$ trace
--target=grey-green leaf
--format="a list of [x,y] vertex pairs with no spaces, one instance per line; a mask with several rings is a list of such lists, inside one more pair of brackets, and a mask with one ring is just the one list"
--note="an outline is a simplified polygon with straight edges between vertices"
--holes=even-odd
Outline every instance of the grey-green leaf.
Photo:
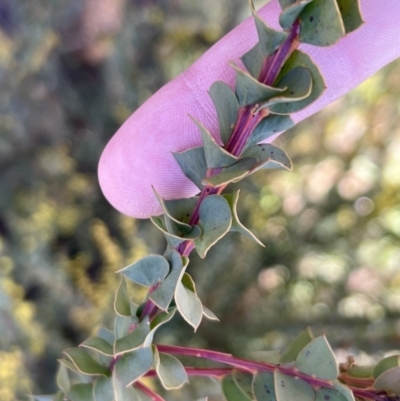
[[157,347],[153,346],[154,364],[158,376],[164,388],[168,390],[177,389],[181,388],[184,384],[188,382],[188,377],[184,367],[180,361],[176,358],[168,354],[158,352]]
[[124,316],[117,315],[115,316],[114,325],[114,331],[116,339],[118,339],[127,335],[132,325],[136,325],[138,322],[138,318],[135,316],[128,317]]
[[266,104],[260,107],[263,108],[269,106],[271,112],[279,114],[289,114],[293,112],[291,108],[296,107],[296,103],[292,106],[293,103],[307,98],[312,93],[312,77],[310,71],[306,68],[298,66],[294,68],[290,71],[277,83],[277,87],[287,88],[282,93],[266,102]]
[[[317,66],[316,66],[308,55],[297,50],[292,53],[292,54],[288,59],[281,70],[278,76],[276,81],[278,82],[291,70],[299,66],[308,69],[311,74],[312,80],[312,89],[310,94],[305,99],[292,102],[290,102],[290,106],[291,112],[295,112],[300,110],[306,107],[312,103],[322,94],[326,87],[324,80]],[[274,109],[279,107],[281,105],[274,105]]]
[[131,316],[131,313],[130,302],[128,294],[127,285],[124,277],[121,277],[121,280],[115,296],[114,303],[114,309],[117,314],[123,316]]
[[273,54],[285,40],[288,36],[286,32],[277,31],[267,26],[265,22],[258,16],[255,10],[254,5],[252,0],[249,1],[252,14],[253,14],[257,31],[261,50],[264,57],[267,57]]
[[258,79],[261,71],[262,65],[264,59],[264,55],[262,51],[260,43],[259,42],[242,56],[241,59],[243,63],[246,68],[254,78]]
[[339,373],[337,361],[329,344],[325,336],[320,336],[313,340],[302,349],[296,360],[296,366],[299,370],[301,372],[311,376],[314,375],[319,378],[325,380],[332,380],[336,379]]
[[320,389],[316,389],[316,396],[315,401],[327,401],[325,400],[334,401],[347,401],[347,399],[345,395],[340,391],[336,389],[324,388],[318,388]]
[[220,146],[215,140],[209,131],[205,128],[203,124],[196,119],[192,117],[192,119],[199,129],[201,134],[207,166],[210,170],[212,168],[216,168],[225,167],[233,164],[239,159],[232,155]]
[[334,380],[333,382],[334,386],[342,395],[345,399],[347,401],[355,401],[354,395],[353,395],[352,391],[348,387],[337,380]]
[[183,265],[183,261],[181,256],[176,250],[170,250],[165,253],[165,257],[168,261],[170,265],[170,272],[160,286],[150,295],[150,299],[162,310],[167,311],[169,305],[173,298],[174,292],[182,272],[186,266]]
[[250,172],[252,173],[261,169],[270,169],[291,170],[292,166],[291,160],[283,150],[273,145],[269,144],[258,144],[248,149],[243,153],[242,157],[247,158],[253,158],[257,160],[257,163]]
[[234,380],[236,384],[246,396],[247,396],[251,399],[255,398],[254,397],[252,385],[253,379],[253,374],[236,370],[234,370],[232,374]]
[[289,116],[285,115],[280,115],[270,114],[259,123],[253,131],[246,144],[245,150],[254,145],[266,140],[266,139],[279,132],[286,131],[294,126],[294,122]]
[[275,390],[274,377],[273,373],[265,372],[259,372],[254,376],[253,383],[253,391],[256,401],[276,401]]
[[301,379],[286,375],[280,372],[279,370],[275,370],[274,375],[275,393],[277,401],[291,401],[295,400],[308,401],[314,401],[315,393],[313,387],[308,383]]
[[230,230],[232,222],[232,215],[229,204],[225,198],[219,195],[209,195],[201,204],[199,212],[199,224],[202,230],[202,234],[199,238],[195,240],[196,249],[200,257],[204,258],[211,247]]
[[292,26],[306,5],[313,1],[314,0],[300,0],[296,2],[283,9],[283,10],[279,17],[279,22],[282,28],[286,30],[289,30]]
[[223,393],[228,401],[251,401],[252,399],[253,398],[249,398],[235,382],[232,375],[230,374],[223,377],[222,382],[222,387]]
[[239,101],[240,106],[244,107],[246,106],[253,105],[264,102],[273,97],[283,92],[287,88],[277,88],[270,86],[268,86],[260,82],[248,73],[239,68],[234,64],[230,65],[235,69],[236,73],[236,95]]
[[152,344],[155,332],[157,331],[159,327],[160,327],[171,320],[174,317],[176,310],[175,306],[174,308],[169,308],[168,312],[163,312],[159,314],[151,321],[150,326],[150,331],[146,337],[144,344],[143,343],[144,347],[148,347]]
[[84,341],[80,346],[83,347],[87,348],[92,349],[99,352],[104,355],[113,356],[113,347],[109,342],[102,338],[97,336],[93,336]]
[[78,383],[73,386],[69,391],[66,396],[66,398],[70,401],[94,401],[93,394],[93,385],[88,383]]
[[57,374],[56,379],[58,387],[65,393],[67,393],[71,386],[71,382],[69,376],[67,367],[63,364],[60,363],[59,365]]
[[362,19],[360,8],[360,0],[336,0],[341,14],[345,29],[347,34],[359,28],[364,22]]
[[94,401],[113,401],[114,399],[114,392],[113,387],[112,380],[109,376],[108,378],[102,376],[96,379],[93,389]]
[[386,371],[392,368],[400,366],[400,356],[398,355],[393,355],[388,357],[387,357],[378,362],[378,363],[375,367],[373,372],[373,376],[376,378]]
[[281,356],[280,361],[282,363],[292,362],[296,360],[301,350],[314,339],[313,335],[310,329],[311,328],[307,328],[296,337],[286,348],[283,352]]
[[238,217],[237,212],[237,205],[239,197],[240,190],[229,194],[225,194],[224,197],[228,202],[230,206],[232,214],[232,225],[230,230],[238,232],[242,234],[256,242],[260,245],[264,247],[264,244],[249,230],[241,223]]
[[317,46],[329,46],[334,44],[346,34],[345,29],[338,5],[336,0],[314,0],[304,8],[300,15],[300,41]]
[[118,377],[115,371],[114,372],[112,379],[113,387],[113,391],[115,396],[114,401],[141,401],[141,400],[137,392],[133,386],[126,386]]
[[145,319],[137,324],[135,328],[129,333],[127,335],[116,340],[114,347],[114,354],[119,355],[127,353],[137,349],[143,345],[147,336],[150,331],[150,324],[148,318]]
[[192,279],[189,274],[185,273],[182,278],[182,281],[178,282],[175,292],[175,301],[178,310],[184,319],[196,330],[200,324],[202,319],[203,314],[203,310],[201,302],[195,291],[194,284]]
[[215,321],[219,321],[219,318],[209,309],[203,305],[202,307],[203,309],[203,314],[207,319]]
[[137,283],[145,286],[150,287],[158,283],[163,281],[169,272],[169,263],[163,256],[159,255],[151,255],[141,259],[134,263],[118,271],[130,280]]
[[387,393],[393,393],[400,396],[400,379],[399,381],[400,373],[400,367],[398,366],[389,369],[382,373],[374,382],[373,387],[378,391],[384,391]]
[[250,172],[257,164],[257,160],[249,158],[241,158],[239,161],[231,166],[225,168],[219,173],[203,180],[203,183],[213,187],[217,187],[222,185],[226,185],[232,182],[237,182],[247,176]]
[[144,375],[151,368],[153,361],[153,355],[151,347],[146,347],[144,348],[139,348],[132,352],[125,354],[116,362],[115,367],[115,371],[117,379],[126,387],[130,385]]
[[82,349],[80,348],[69,348],[63,352],[71,361],[78,370],[79,372],[90,375],[103,375],[107,376],[110,374],[110,370],[106,367],[101,365]]
[[176,219],[184,223],[189,224],[191,216],[199,200],[199,196],[187,198],[172,200],[164,200],[165,205],[170,214]]
[[206,176],[207,166],[203,147],[197,147],[181,152],[176,152],[172,154],[186,177],[188,177],[200,190],[202,187],[201,180]]
[[217,112],[221,139],[224,144],[228,142],[237,120],[239,108],[239,104],[234,92],[232,90],[227,84],[221,81],[216,81],[210,86],[209,94],[213,102]]

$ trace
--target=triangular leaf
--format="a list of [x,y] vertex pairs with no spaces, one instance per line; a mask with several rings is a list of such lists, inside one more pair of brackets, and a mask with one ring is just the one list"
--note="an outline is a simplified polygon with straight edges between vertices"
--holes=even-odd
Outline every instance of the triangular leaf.
[[[312,89],[310,95],[305,98],[305,99],[292,102],[289,103],[291,112],[296,112],[306,107],[315,101],[322,93],[326,88],[324,80],[317,66],[312,61],[310,57],[306,54],[296,50],[292,54],[285,63],[278,76],[276,82],[278,82],[291,70],[299,66],[308,69],[312,77]],[[278,104],[271,106],[270,110],[279,114],[281,107],[282,111],[286,113],[288,106],[284,104]]]
[[200,257],[204,258],[211,247],[213,245],[229,231],[232,223],[232,216],[229,204],[225,198],[219,195],[211,195],[205,198],[200,207],[199,214],[199,224],[202,230],[202,234],[199,238],[195,240],[196,249]]
[[306,5],[313,1],[314,0],[299,0],[284,9],[280,15],[279,20],[279,22],[282,28],[286,30],[289,30],[292,26]]
[[145,340],[144,345],[144,347],[148,347],[152,344],[155,332],[163,325],[168,322],[174,317],[176,310],[175,306],[174,308],[169,308],[168,312],[163,312],[159,314],[151,321],[150,326],[151,329]]
[[338,5],[336,0],[314,0],[304,8],[300,15],[300,41],[317,46],[329,46],[334,44],[345,35],[345,29]]
[[188,377],[184,367],[180,361],[176,358],[168,354],[163,353],[159,353],[157,347],[153,346],[154,365],[158,376],[164,388],[168,390],[177,389],[181,388],[184,384],[188,382]]
[[173,298],[174,292],[182,273],[186,267],[183,263],[182,257],[176,250],[170,250],[165,253],[165,258],[169,261],[170,267],[170,272],[160,286],[150,295],[150,299],[162,310],[167,311],[168,308]]
[[249,72],[254,78],[258,79],[260,74],[264,58],[265,58],[261,46],[259,42],[257,44],[241,57],[241,59],[244,65]]
[[373,385],[374,389],[378,391],[384,391],[387,393],[393,393],[400,396],[400,383],[399,379],[400,375],[400,367],[398,366],[389,369],[383,372],[375,381]]
[[162,256],[158,255],[151,255],[137,261],[130,265],[118,271],[120,273],[132,281],[145,286],[150,287],[158,283],[163,281],[169,272],[169,264],[167,260]]
[[203,311],[202,304],[200,300],[195,291],[194,283],[192,279],[189,274],[185,273],[182,278],[182,281],[178,282],[175,292],[175,302],[180,313],[185,320],[196,330],[200,324],[202,319]]
[[114,301],[114,309],[117,314],[123,316],[131,316],[130,300],[129,299],[126,281],[125,281],[124,277],[121,277],[120,285],[119,286],[116,293]]
[[267,57],[273,54],[285,40],[288,36],[286,32],[277,31],[267,26],[265,22],[258,16],[255,10],[254,5],[252,0],[248,1],[254,18],[258,36],[261,49],[264,57]]
[[308,401],[314,401],[315,393],[313,387],[308,383],[301,379],[286,375],[280,372],[279,370],[275,370],[274,375],[275,393],[277,401],[291,401],[295,400]]
[[247,396],[251,399],[255,398],[254,397],[252,385],[253,379],[253,374],[247,372],[243,372],[238,370],[234,370],[232,374],[234,380],[236,384],[246,396]]
[[302,67],[295,67],[277,83],[277,87],[287,88],[282,93],[268,101],[259,108],[269,107],[271,112],[282,114],[288,114],[292,113],[291,103],[306,99],[311,94],[312,88],[312,79],[310,71],[306,68]]
[[228,202],[230,206],[232,214],[232,225],[230,230],[233,231],[239,232],[244,235],[253,240],[259,244],[264,247],[264,244],[249,230],[241,223],[238,217],[237,212],[237,205],[239,197],[240,190],[233,193],[223,195]]
[[113,351],[113,347],[109,342],[102,338],[101,337],[93,336],[84,341],[80,346],[83,347],[87,348],[92,349],[105,355],[112,356],[114,355]]
[[345,30],[347,34],[359,28],[364,22],[361,15],[360,8],[360,4],[359,0],[335,0],[337,1],[342,18],[344,24]]
[[234,92],[232,90],[227,84],[221,81],[217,81],[212,84],[209,91],[209,94],[213,102],[217,112],[221,139],[224,144],[227,144],[237,120],[239,108],[239,104]]
[[191,216],[196,207],[196,206],[199,201],[199,196],[194,197],[172,200],[164,200],[165,205],[170,214],[176,219],[184,223],[189,224]]
[[276,401],[274,377],[273,373],[265,372],[259,372],[254,376],[253,383],[253,391],[256,401]]
[[147,347],[143,348],[139,348],[132,352],[125,354],[116,362],[115,367],[116,378],[126,387],[130,385],[144,375],[151,368],[153,360],[153,355],[151,347]]
[[69,348],[63,352],[71,361],[76,368],[77,368],[79,372],[90,375],[102,375],[107,376],[110,374],[110,370],[106,367],[101,365],[82,349],[80,348]]
[[176,152],[172,154],[186,177],[187,177],[200,189],[202,189],[202,180],[206,175],[207,169],[207,165],[206,161],[203,147],[197,147],[181,152]]
[[308,375],[317,377],[324,380],[335,380],[339,374],[338,365],[332,350],[325,336],[320,336],[312,341],[303,348],[297,357],[296,362],[296,366],[299,370],[299,371]]
[[400,356],[398,355],[393,355],[388,357],[387,357],[378,362],[378,363],[375,367],[373,372],[373,376],[376,378],[386,371],[392,368],[400,366]]
[[93,394],[93,385],[88,383],[78,383],[71,387],[71,388],[67,394],[66,397],[69,401],[94,401]]
[[160,218],[155,216],[154,216],[150,218],[151,222],[163,233],[168,243],[172,248],[176,248],[179,244],[187,240],[192,240],[199,237],[201,234],[201,230],[198,226],[194,226],[192,227],[192,231],[187,235],[181,237],[170,233],[166,230],[164,224]]
[[243,153],[242,157],[247,158],[252,158],[257,160],[257,164],[252,168],[251,173],[258,171],[260,169],[272,169],[287,170],[291,170],[292,166],[291,160],[283,150],[273,145],[269,144],[258,144],[248,149]]
[[192,231],[192,227],[188,224],[182,222],[176,219],[169,211],[166,205],[164,200],[157,192],[153,186],[153,190],[164,212],[164,216],[165,226],[169,233],[180,237],[184,236],[188,234]]
[[204,305],[202,306],[203,310],[203,314],[207,319],[215,321],[219,321],[219,319],[211,310],[207,308]]
[[223,393],[228,401],[251,401],[252,399],[247,396],[235,382],[232,375],[231,374],[223,377],[222,382],[222,387]]
[[132,327],[138,323],[138,318],[134,316],[128,317],[124,316],[116,315],[114,321],[114,331],[116,339],[122,338],[122,337],[126,336]]
[[292,362],[296,360],[301,350],[314,339],[313,335],[309,327],[307,329],[300,333],[286,348],[283,352],[281,356],[280,361],[282,363]]
[[95,380],[93,389],[94,401],[113,401],[114,399],[114,391],[113,387],[112,378],[100,377]]
[[[248,73],[239,68],[234,64],[230,65],[235,69],[236,73],[236,94],[239,101],[240,106],[244,107],[246,106],[253,105],[264,102],[273,97],[283,92],[287,88],[277,88],[270,86],[265,85],[253,77]],[[224,167],[222,166],[215,166],[218,167]]]
[[212,168],[216,168],[225,167],[233,164],[239,159],[232,155],[220,146],[215,140],[209,131],[196,119],[192,117],[192,119],[199,129],[201,134],[207,166],[210,170]]
[[131,332],[125,336],[116,340],[114,348],[114,354],[117,355],[123,354],[137,349],[143,345],[147,336],[150,331],[150,324],[148,318],[145,318],[144,320],[137,324],[135,328]]
[[279,132],[286,131],[294,126],[294,122],[289,116],[285,115],[279,115],[271,114],[260,121],[260,123],[256,126],[248,140],[245,147],[245,150],[254,145],[266,140],[266,139]]
[[203,180],[203,183],[210,186],[217,187],[228,184],[232,182],[238,182],[249,174],[251,170],[255,167],[257,163],[257,159],[245,158],[241,158],[238,162],[231,166],[225,168],[219,173]]

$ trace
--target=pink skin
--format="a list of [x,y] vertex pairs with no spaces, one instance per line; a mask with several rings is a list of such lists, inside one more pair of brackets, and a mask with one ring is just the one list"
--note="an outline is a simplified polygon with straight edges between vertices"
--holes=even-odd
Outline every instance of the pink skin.
[[[215,110],[207,91],[214,81],[221,80],[233,86],[235,74],[227,61],[236,60],[256,43],[257,37],[253,20],[251,17],[229,33],[210,49],[186,71],[162,88],[139,108],[123,125],[109,142],[102,155],[99,165],[99,178],[101,187],[108,201],[121,212],[137,218],[147,218],[152,215],[160,214],[161,210],[152,190],[152,184],[165,199],[189,197],[194,195],[199,191],[183,174],[170,152],[181,151],[201,144],[199,130],[187,115],[189,114],[200,120],[217,138],[218,132],[218,124]],[[309,54],[320,68],[327,84],[327,88],[322,97],[306,109],[293,115],[294,120],[298,122],[320,110],[358,85],[381,68],[400,56],[400,0],[361,0],[361,7],[365,24],[330,48],[319,48],[303,44],[299,48]],[[277,0],[273,0],[259,11],[259,15],[274,27],[278,28],[277,17],[281,11]]]

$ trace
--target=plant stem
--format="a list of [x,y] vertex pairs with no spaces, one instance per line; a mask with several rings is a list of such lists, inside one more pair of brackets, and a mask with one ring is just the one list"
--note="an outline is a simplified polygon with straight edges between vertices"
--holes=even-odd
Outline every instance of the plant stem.
[[[314,387],[318,388],[319,387],[335,389],[332,381],[320,379],[319,378],[301,373],[298,369],[293,366],[283,365],[252,361],[232,356],[234,355],[208,350],[176,346],[162,345],[157,345],[159,352],[174,354],[185,356],[190,356],[207,359],[212,361],[230,365],[241,370],[249,371],[253,374],[260,371],[272,373],[278,369],[281,373],[301,379],[305,381]],[[382,400],[383,397],[374,390],[370,390],[355,388],[348,386],[355,396],[360,398],[374,400]]]
[[[206,368],[188,367],[184,367],[186,372],[188,376],[195,376],[212,377],[221,378],[226,375],[231,373],[232,372],[234,368]],[[145,377],[153,377],[157,376],[157,373],[155,369],[153,369],[148,371],[145,375]]]

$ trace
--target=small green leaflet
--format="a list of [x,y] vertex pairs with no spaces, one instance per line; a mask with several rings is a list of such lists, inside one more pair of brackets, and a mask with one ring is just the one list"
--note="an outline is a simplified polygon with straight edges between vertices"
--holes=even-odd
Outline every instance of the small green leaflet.
[[124,277],[121,277],[120,285],[119,286],[116,293],[114,301],[114,309],[117,314],[123,316],[130,316],[133,314],[131,313],[130,300],[128,294],[128,292],[126,282]]
[[398,355],[393,355],[388,357],[387,357],[378,362],[378,363],[375,367],[373,372],[373,376],[376,378],[386,371],[392,368],[400,366],[400,356]]
[[164,388],[168,390],[177,389],[181,388],[184,384],[188,382],[188,377],[184,367],[180,361],[176,358],[168,354],[163,353],[159,353],[157,347],[153,346],[154,365],[158,376]]
[[279,18],[279,22],[282,28],[286,30],[289,30],[306,5],[313,1],[314,0],[300,0],[284,8]]
[[251,399],[253,399],[254,395],[253,394],[252,384],[253,380],[253,374],[247,372],[243,372],[238,370],[234,370],[232,374],[234,381],[243,393]]
[[125,353],[133,351],[141,347],[144,343],[146,338],[150,331],[150,324],[147,316],[144,320],[137,324],[133,331],[132,331],[125,336],[120,338],[116,340],[114,347],[114,354],[117,355],[125,354]]
[[196,148],[189,149],[182,152],[176,152],[172,154],[186,177],[190,179],[199,189],[202,189],[202,179],[206,177],[207,167],[205,155],[203,147],[194,147]]
[[387,393],[393,393],[400,396],[400,383],[399,379],[400,375],[400,367],[398,366],[389,369],[385,371],[380,375],[378,377],[374,382],[373,387],[378,391],[384,391]]
[[227,84],[221,81],[217,81],[212,84],[209,91],[209,94],[213,102],[217,112],[218,117],[220,134],[223,144],[227,144],[228,142],[237,120],[239,108],[239,104],[234,92],[232,90]]
[[94,401],[93,394],[93,385],[88,383],[80,383],[73,385],[67,394],[66,397],[69,401]]
[[274,375],[275,392],[277,401],[291,401],[295,400],[308,401],[314,401],[315,393],[313,387],[308,383],[301,379],[286,375],[282,373],[278,370],[275,370]]
[[111,377],[107,378],[102,376],[96,379],[93,389],[94,401],[113,401],[114,399],[114,391],[113,387],[112,378]]
[[301,350],[296,359],[296,366],[300,372],[304,373],[310,376],[315,376],[324,380],[335,380],[339,374],[338,365],[332,350],[325,336],[320,336],[309,343]]
[[67,393],[71,386],[70,377],[69,379],[68,371],[67,367],[63,364],[60,363],[59,365],[57,374],[56,379],[58,387],[65,393]]
[[195,240],[196,249],[200,257],[204,258],[211,247],[230,230],[232,222],[232,215],[229,204],[225,198],[219,195],[209,195],[202,203],[200,207],[199,214],[200,217],[199,224],[203,232],[199,238]]
[[274,377],[273,373],[265,372],[259,372],[254,376],[253,383],[253,391],[256,401],[276,401]]
[[69,348],[63,352],[71,361],[78,371],[85,374],[92,375],[100,375],[109,376],[110,370],[106,367],[101,365],[88,354],[81,348]]
[[112,356],[114,355],[113,348],[113,347],[109,342],[102,338],[101,337],[93,336],[84,341],[80,346],[83,347],[87,348],[92,349],[105,355]]
[[345,29],[347,34],[359,28],[364,22],[361,15],[360,8],[360,4],[359,0],[336,0],[341,14]]
[[291,170],[292,166],[291,160],[283,150],[273,145],[269,144],[259,144],[253,146],[245,151],[242,156],[244,158],[253,158],[257,160],[257,164],[252,168],[251,173],[258,171],[260,169],[272,169],[287,170]]
[[283,363],[292,362],[296,360],[301,350],[314,339],[314,337],[309,327],[307,329],[300,333],[286,348],[283,352],[280,358],[280,362]]
[[222,380],[222,387],[223,393],[228,401],[250,401],[253,399],[248,397],[236,383],[233,377],[230,373],[230,375],[226,375]]

